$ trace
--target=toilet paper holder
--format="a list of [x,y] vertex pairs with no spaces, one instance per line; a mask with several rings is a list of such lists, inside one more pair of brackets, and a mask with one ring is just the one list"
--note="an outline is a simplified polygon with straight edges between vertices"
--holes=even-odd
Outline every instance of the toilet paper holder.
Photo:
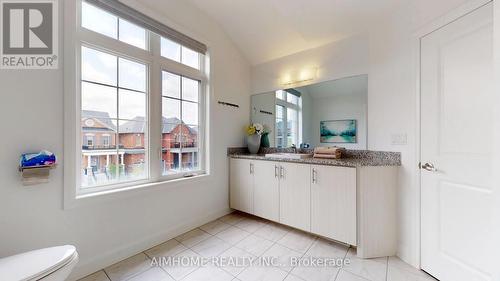
[[48,151],[44,150],[37,153],[26,153],[21,155],[20,159],[19,168],[18,168],[21,173],[21,179],[24,186],[39,184],[44,183],[48,183],[49,181],[50,170],[55,168],[57,165],[56,160],[56,156],[52,153]]

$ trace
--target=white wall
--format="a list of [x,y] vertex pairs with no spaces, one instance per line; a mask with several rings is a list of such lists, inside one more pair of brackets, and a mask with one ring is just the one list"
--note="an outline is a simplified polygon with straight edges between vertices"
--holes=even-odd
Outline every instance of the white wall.
[[[274,90],[283,89],[283,87],[280,83],[280,78],[288,73],[301,70],[310,67],[315,67],[318,69],[316,79],[307,83],[309,84],[362,74],[366,74],[368,70],[368,42],[364,36],[357,36],[333,43],[317,48],[301,52],[275,60],[254,66],[252,69],[252,93],[262,93]],[[299,87],[304,85],[299,84],[292,87]]]
[[[402,152],[402,166],[399,170],[398,217],[399,232],[398,253],[403,260],[414,265],[418,266],[419,243],[417,235],[419,219],[416,199],[418,195],[418,190],[415,182],[417,173],[416,136],[416,70],[413,41],[411,36],[411,32],[408,28],[408,19],[403,18],[394,20],[396,25],[389,24],[373,31],[370,35],[370,61],[368,95],[368,116],[369,130],[368,145],[369,149],[379,150],[398,151]],[[391,137],[394,134],[406,135],[408,143],[404,145],[391,145]]]
[[[493,198],[494,213],[493,216],[493,231],[492,237],[500,237],[500,173],[495,173],[494,179]],[[496,92],[500,92],[500,66],[500,36],[494,36],[494,62],[495,68],[495,88]],[[494,115],[492,126],[494,129],[494,136],[493,143],[500,143],[500,95],[496,95]],[[496,1],[494,3],[494,30],[495,34],[500,34],[500,3]],[[493,170],[500,170],[500,146],[493,146]],[[492,271],[492,280],[500,280],[500,267],[495,266]],[[491,249],[500,249],[500,239],[494,239]],[[500,260],[500,251],[492,251],[496,257],[492,257],[492,261]]]
[[[419,266],[419,213],[418,209],[419,191],[416,181],[417,173],[417,151],[416,140],[417,124],[416,67],[418,46],[415,37],[415,32],[433,20],[462,4],[464,0],[446,0],[442,1],[415,1],[411,7],[404,7],[374,27],[364,36],[348,39],[255,66],[252,70],[252,92],[263,92],[280,88],[279,77],[291,70],[299,70],[304,67],[319,66],[318,79],[307,84],[361,74],[368,74],[368,150],[400,151],[402,155],[402,166],[399,173],[398,214],[399,229],[398,254],[402,259],[415,266]],[[391,138],[395,135],[407,135],[407,145],[392,145]]]
[[[212,175],[199,183],[186,183],[173,187],[168,184],[140,191],[120,200],[109,200],[89,206],[63,210],[63,96],[74,93],[63,93],[63,69],[31,71],[21,70],[0,70],[3,100],[0,104],[1,129],[5,134],[0,140],[0,257],[6,256],[29,250],[68,243],[76,245],[81,259],[72,277],[80,277],[165,240],[194,225],[198,225],[228,211],[228,167],[225,149],[229,146],[239,146],[243,144],[243,127],[249,121],[250,67],[219,27],[202,13],[182,0],[156,1],[145,1],[155,9],[155,13],[135,2],[129,2],[144,11],[148,11],[158,19],[209,44],[212,66],[212,80],[210,133],[211,139]],[[17,168],[19,155],[24,152],[41,150],[47,149],[56,153],[60,160],[58,168],[52,171],[50,183],[29,187],[22,186]],[[217,99],[239,104],[241,108],[235,109],[218,105]],[[61,7],[60,20],[62,35],[63,20]],[[61,36],[59,40],[61,53],[63,49]],[[68,1],[59,1],[61,6]]]

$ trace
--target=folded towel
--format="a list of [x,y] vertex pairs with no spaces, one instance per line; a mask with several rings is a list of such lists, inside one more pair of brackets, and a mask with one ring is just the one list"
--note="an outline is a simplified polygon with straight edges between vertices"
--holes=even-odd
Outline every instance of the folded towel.
[[314,150],[314,154],[330,154],[334,155],[338,153],[343,151],[344,149],[345,148],[337,147],[316,147]]
[[340,152],[336,154],[314,154],[313,156],[314,158],[329,159],[337,159],[341,158],[341,154]]

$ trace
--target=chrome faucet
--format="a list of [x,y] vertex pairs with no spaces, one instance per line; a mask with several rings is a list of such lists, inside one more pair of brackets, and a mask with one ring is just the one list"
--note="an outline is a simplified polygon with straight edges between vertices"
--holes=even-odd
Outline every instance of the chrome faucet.
[[297,148],[295,144],[292,144],[291,147],[293,149],[294,153],[297,153]]

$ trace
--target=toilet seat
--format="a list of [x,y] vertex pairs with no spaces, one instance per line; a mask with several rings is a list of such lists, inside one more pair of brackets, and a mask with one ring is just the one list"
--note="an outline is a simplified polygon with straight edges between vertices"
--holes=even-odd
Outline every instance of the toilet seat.
[[24,280],[38,280],[43,278],[62,268],[79,257],[74,246],[66,245],[36,250],[0,259],[0,279],[5,281]]

